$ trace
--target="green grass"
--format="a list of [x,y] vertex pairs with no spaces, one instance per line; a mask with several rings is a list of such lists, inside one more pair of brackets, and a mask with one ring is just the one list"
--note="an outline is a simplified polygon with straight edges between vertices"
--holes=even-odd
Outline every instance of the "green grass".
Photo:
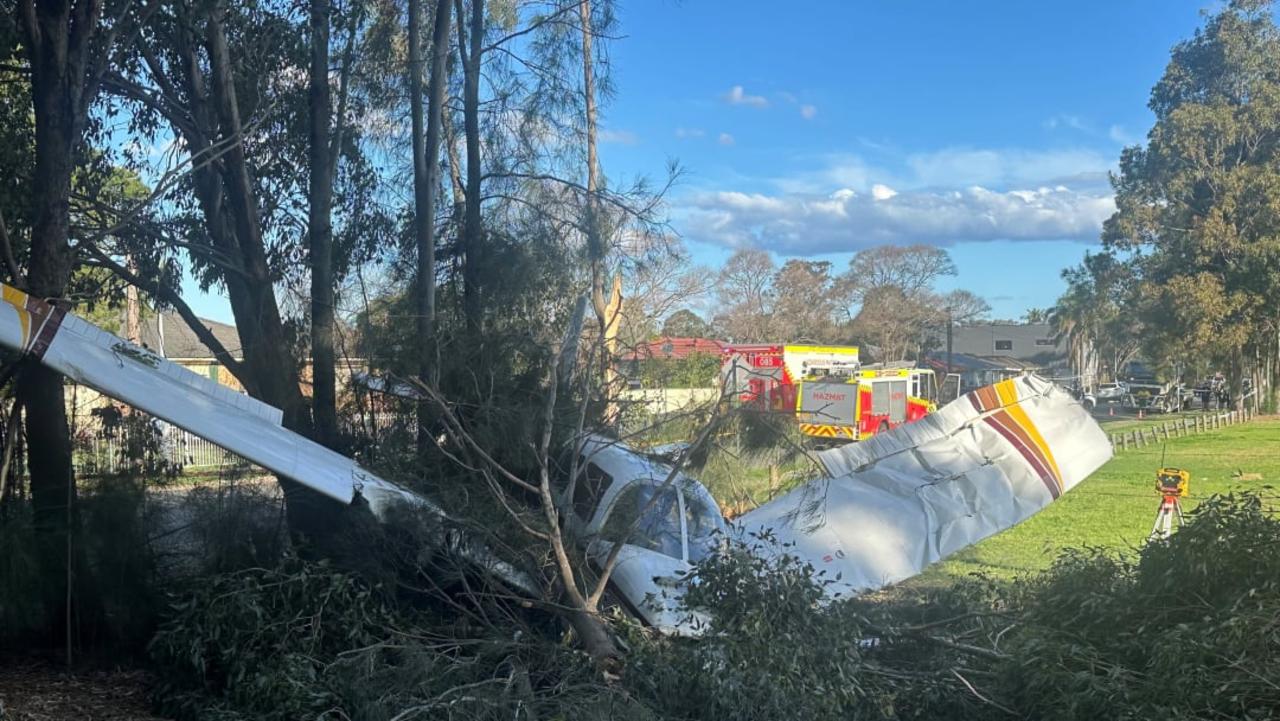
[[[1122,551],[1137,548],[1150,533],[1160,499],[1154,490],[1154,475],[1162,460],[1160,444],[1122,452],[1074,489],[1027,521],[960,552],[931,568],[914,583],[939,586],[955,578],[978,572],[997,578],[1011,578],[1046,568],[1065,549],[1075,547],[1103,547]],[[1183,500],[1184,510],[1191,511],[1200,500],[1210,495],[1249,490],[1263,490],[1280,480],[1280,419],[1273,417],[1168,441],[1165,464],[1191,471],[1190,497]],[[1263,481],[1243,481],[1231,478],[1236,471],[1262,474]]]

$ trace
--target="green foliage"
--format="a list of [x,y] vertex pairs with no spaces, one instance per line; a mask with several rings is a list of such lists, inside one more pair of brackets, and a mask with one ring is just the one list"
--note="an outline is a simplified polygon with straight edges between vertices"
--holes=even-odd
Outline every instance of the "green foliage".
[[[139,649],[154,630],[160,600],[157,592],[156,557],[149,543],[142,484],[127,475],[102,479],[79,493],[78,512],[82,525],[69,547],[57,550],[72,553],[75,581],[71,587],[78,642],[85,648],[110,647],[119,659]],[[56,617],[55,601],[43,593],[48,567],[42,562],[40,536],[33,529],[30,504],[14,500],[0,518],[0,630],[0,646],[20,648],[40,643],[40,637],[51,624],[64,620]]]
[[632,657],[626,680],[637,696],[646,700],[663,718],[744,721],[759,719],[845,719],[964,718],[969,706],[935,670],[941,655],[937,649],[917,648],[900,654],[898,667],[875,647],[884,639],[858,605],[847,601],[823,605],[823,588],[834,581],[787,554],[771,538],[763,537],[750,549],[740,545],[701,564],[685,602],[694,608],[712,609],[708,635],[696,643],[661,641],[642,645]]
[[0,522],[0,558],[0,645],[8,646],[31,636],[46,627],[48,611],[41,602],[40,586],[42,575],[29,510],[24,507],[20,509],[8,508]]
[[182,719],[417,719],[646,718],[641,709],[598,680],[588,659],[555,643],[468,625],[462,621],[443,626],[423,614],[394,605],[385,590],[326,565],[291,561],[276,569],[252,569],[210,577],[173,601],[171,614],[151,644],[152,655],[164,675],[158,693],[163,710]]
[[665,718],[790,719],[909,718],[932,719],[984,719],[1004,715],[1045,720],[1271,718],[1280,701],[1280,521],[1258,495],[1247,494],[1206,499],[1187,526],[1168,539],[1147,545],[1136,560],[1095,549],[1069,550],[1045,573],[1014,585],[970,580],[924,595],[822,603],[822,588],[831,581],[762,538],[752,553],[739,546],[700,565],[686,603],[711,612],[710,632],[699,643],[639,640],[626,679],[628,686]]
[[666,318],[662,326],[661,335],[669,337],[688,337],[693,338],[706,337],[713,332],[711,326],[695,313],[688,309],[679,309]]
[[1136,563],[1093,549],[1065,554],[1046,575],[1030,583],[1019,632],[1011,634],[1005,648],[1011,659],[996,671],[1008,701],[1032,717],[1049,720],[1095,718],[1148,719],[1269,718],[1280,705],[1280,631],[1274,620],[1280,616],[1280,520],[1266,511],[1259,495],[1210,498],[1196,510],[1194,521],[1167,540],[1147,545]]
[[385,639],[394,626],[392,609],[372,590],[353,577],[324,566],[310,566],[296,562],[278,570],[250,569],[205,579],[186,597],[172,602],[171,615],[150,644],[151,654],[168,679],[160,691],[171,711],[189,718],[201,718],[207,695],[220,699],[228,706],[260,719],[290,719],[313,717],[334,705],[335,694],[320,681],[326,666],[341,652],[370,645]]
[[645,388],[705,388],[715,386],[721,366],[721,359],[715,354],[696,352],[681,358],[646,358],[639,361],[639,376]]
[[1280,235],[1280,177],[1276,171],[1280,150],[1280,40],[1269,3],[1245,0],[1229,3],[1189,39],[1175,46],[1165,74],[1153,90],[1150,105],[1157,118],[1146,145],[1127,148],[1120,158],[1120,173],[1115,179],[1117,213],[1105,223],[1103,239],[1110,251],[1130,258],[1140,278],[1132,306],[1145,323],[1144,341],[1148,355],[1158,361],[1189,356],[1207,359],[1228,371],[1234,393],[1239,393],[1246,366],[1268,368],[1263,385],[1273,381],[1277,326],[1273,300],[1280,291]]
[[83,582],[77,590],[83,597],[95,596],[98,603],[86,604],[90,609],[100,605],[103,618],[82,620],[86,639],[99,641],[105,647],[129,651],[139,650],[155,627],[161,602],[157,573],[156,553],[151,545],[152,533],[147,512],[145,482],[139,477],[127,473],[101,479],[85,491],[81,506],[82,527],[78,541],[85,565],[79,575]]

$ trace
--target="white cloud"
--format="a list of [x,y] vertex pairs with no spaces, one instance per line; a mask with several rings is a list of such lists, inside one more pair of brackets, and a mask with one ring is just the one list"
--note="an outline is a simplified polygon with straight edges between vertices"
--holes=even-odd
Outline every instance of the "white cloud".
[[718,139],[719,144],[727,146],[733,145],[735,141],[734,137],[728,133],[723,132],[719,134]]
[[682,139],[686,139],[701,138],[705,136],[705,131],[698,128],[691,128],[677,127],[674,132],[676,137]]
[[1005,188],[1087,177],[1101,177],[1113,164],[1113,160],[1096,151],[1085,149],[1038,150],[950,148],[932,152],[910,154],[904,159],[917,185],[928,187],[960,187],[974,185]]
[[634,132],[626,130],[620,130],[604,129],[599,132],[599,141],[606,143],[614,143],[628,145],[634,145],[638,142],[639,138]]
[[766,108],[769,104],[768,100],[763,96],[747,94],[742,85],[734,85],[722,98],[727,102],[734,105],[744,105],[759,108]]
[[878,201],[890,199],[899,194],[897,191],[885,185],[876,183],[871,189],[871,194],[874,199]]
[[809,104],[805,104],[800,107],[800,114],[805,119],[811,119],[815,117],[817,113],[817,109],[816,106]]
[[880,145],[872,148],[882,161],[874,164],[856,153],[834,153],[807,159],[817,167],[795,171],[784,176],[768,178],[768,182],[780,192],[788,194],[819,194],[844,187],[867,192],[874,183],[882,183],[898,189],[961,188],[975,185],[1000,190],[1062,184],[1103,188],[1109,186],[1107,172],[1115,168],[1114,156],[1087,149],[1066,149],[1048,150],[949,148],[928,152],[902,153],[890,146]]
[[1084,191],[1062,186],[1000,192],[976,185],[956,190],[923,190],[898,192],[877,183],[868,195],[845,187],[828,195],[804,194],[752,194],[728,191],[701,194],[682,208],[684,234],[692,239],[733,247],[758,247],[790,256],[852,251],[884,243],[926,243],[935,245],[994,240],[1096,240],[1104,219],[1114,212],[1114,201],[1109,191]]

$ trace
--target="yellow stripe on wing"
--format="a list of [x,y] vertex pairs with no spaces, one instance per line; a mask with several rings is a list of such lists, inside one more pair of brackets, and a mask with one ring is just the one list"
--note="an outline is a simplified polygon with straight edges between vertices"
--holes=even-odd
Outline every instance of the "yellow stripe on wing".
[[6,284],[1,284],[3,301],[13,306],[17,312],[21,328],[21,347],[26,348],[30,339],[31,316],[26,306],[28,295]]
[[1026,413],[1018,404],[1018,394],[1013,379],[998,382],[995,387],[1002,404],[1009,415],[1026,433],[1035,444],[1049,464],[1060,490],[1062,490],[1064,483],[1062,475],[1050,448],[1034,423]]

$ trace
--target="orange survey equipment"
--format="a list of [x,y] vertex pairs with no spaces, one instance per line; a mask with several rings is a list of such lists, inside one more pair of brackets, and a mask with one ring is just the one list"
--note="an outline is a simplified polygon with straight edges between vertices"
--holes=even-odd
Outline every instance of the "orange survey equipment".
[[840,441],[855,441],[918,419],[936,410],[936,385],[933,371],[919,368],[847,371],[839,368],[817,367],[802,380],[798,391],[796,410],[801,433],[809,436]]
[[1172,532],[1175,518],[1180,528],[1186,522],[1180,500],[1189,494],[1190,473],[1183,469],[1165,467],[1157,470],[1155,489],[1161,496],[1161,501],[1149,539],[1168,538]]

